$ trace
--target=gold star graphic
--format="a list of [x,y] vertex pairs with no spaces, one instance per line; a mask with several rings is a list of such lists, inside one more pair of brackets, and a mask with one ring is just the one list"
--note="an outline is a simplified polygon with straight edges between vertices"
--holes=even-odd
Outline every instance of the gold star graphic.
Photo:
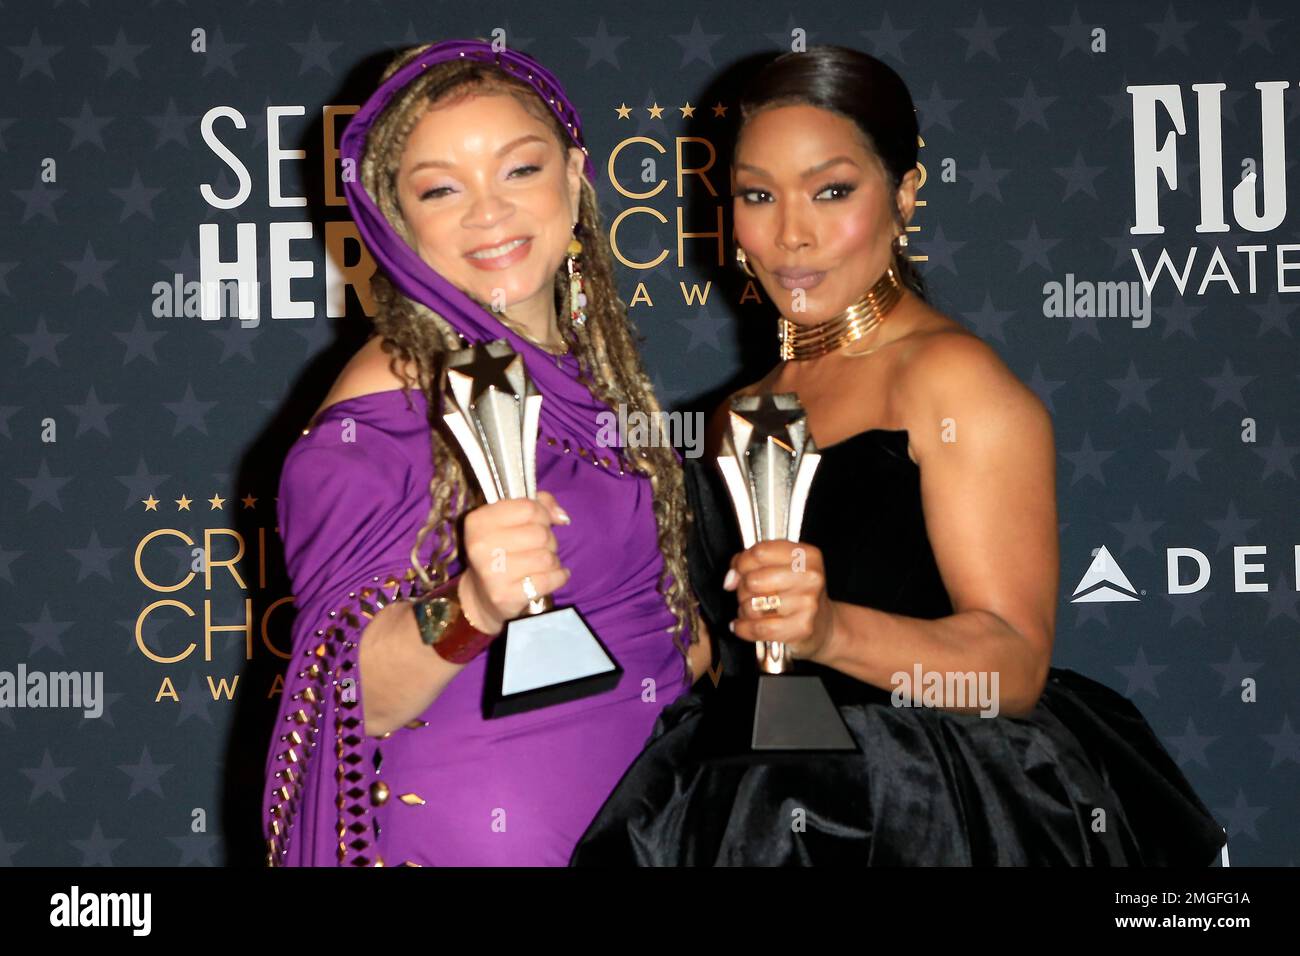
[[243,506],[247,509],[255,507],[256,502],[258,499],[251,495],[251,493],[245,496],[242,500]]
[[175,501],[178,506],[178,510],[190,510],[191,499],[184,495]]
[[725,117],[727,109],[728,108],[719,102],[712,109],[715,118]]
[[142,502],[146,507],[146,511],[157,511],[157,505],[160,501],[151,494],[148,499],[143,499]]
[[630,117],[631,108],[626,105],[626,103],[621,103],[619,107],[615,109],[620,119],[626,119]]
[[223,506],[225,499],[215,494],[212,498],[208,499],[210,506],[210,510],[223,510]]
[[688,118],[693,117],[695,108],[688,102],[684,106],[678,108],[682,114],[682,118]]
[[657,102],[651,107],[647,108],[652,118],[660,119],[663,108],[658,106]]

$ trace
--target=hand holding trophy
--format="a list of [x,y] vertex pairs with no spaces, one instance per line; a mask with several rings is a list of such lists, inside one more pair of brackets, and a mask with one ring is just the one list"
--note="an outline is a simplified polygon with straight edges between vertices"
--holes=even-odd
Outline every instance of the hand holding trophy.
[[[805,504],[820,457],[808,429],[806,414],[794,393],[734,397],[717,462],[737,516],[745,550],[764,540],[799,540]],[[791,660],[784,643],[757,641],[756,645],[760,674],[751,739],[753,750],[808,750],[857,751],[856,746],[819,676],[790,674]]]
[[[536,448],[542,398],[529,379],[522,359],[504,339],[467,347],[449,355],[443,372],[444,420],[461,449],[489,504],[505,498],[536,498]],[[609,690],[617,684],[622,671],[574,607],[554,608],[550,595],[529,594],[527,615],[509,622],[504,640],[495,642],[489,650],[484,716],[499,717],[565,702]]]

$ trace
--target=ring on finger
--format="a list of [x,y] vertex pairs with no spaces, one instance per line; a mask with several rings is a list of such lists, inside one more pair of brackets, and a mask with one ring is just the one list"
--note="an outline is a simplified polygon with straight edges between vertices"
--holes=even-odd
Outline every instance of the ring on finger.
[[756,595],[750,597],[750,606],[753,611],[762,614],[774,614],[778,612],[781,605],[780,595]]

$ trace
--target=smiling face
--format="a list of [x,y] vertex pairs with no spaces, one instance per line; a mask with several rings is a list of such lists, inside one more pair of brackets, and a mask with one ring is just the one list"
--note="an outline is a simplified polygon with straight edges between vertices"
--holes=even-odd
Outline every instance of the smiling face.
[[526,110],[514,96],[496,92],[463,96],[431,108],[414,127],[402,155],[397,174],[397,198],[419,257],[461,290],[494,308],[499,304],[512,317],[536,329],[541,317],[554,315],[553,281],[570,241],[578,215],[584,154],[577,147],[562,148],[552,127]]
[[900,208],[904,224],[911,219],[919,171],[909,170],[895,195],[887,182],[885,171],[852,121],[828,110],[802,104],[764,109],[746,123],[736,149],[732,172],[736,239],[756,275],[782,315],[798,324],[815,324],[837,315],[862,296],[892,261],[891,245],[900,231],[893,211]]

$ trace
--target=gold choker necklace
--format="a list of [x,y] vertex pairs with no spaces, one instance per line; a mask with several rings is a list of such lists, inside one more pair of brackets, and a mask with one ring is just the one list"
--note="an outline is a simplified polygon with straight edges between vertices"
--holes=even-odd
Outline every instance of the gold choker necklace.
[[878,327],[886,315],[902,298],[903,286],[891,265],[876,283],[858,300],[837,316],[813,326],[801,326],[783,317],[778,318],[781,359],[800,361],[815,358],[837,350],[849,343],[862,338]]

